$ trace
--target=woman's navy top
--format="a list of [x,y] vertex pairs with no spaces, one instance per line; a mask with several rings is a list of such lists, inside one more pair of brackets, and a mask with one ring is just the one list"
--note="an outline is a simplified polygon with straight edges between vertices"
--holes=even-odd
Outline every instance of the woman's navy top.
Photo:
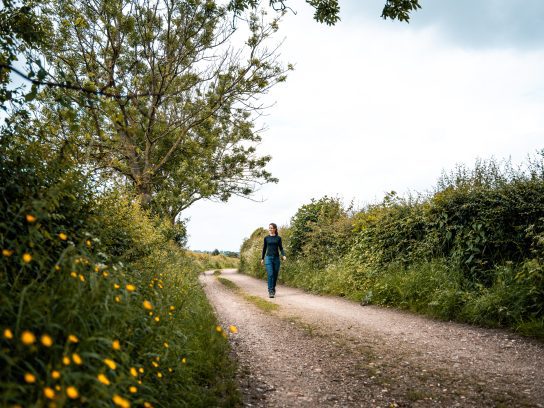
[[269,236],[264,237],[264,242],[262,252],[262,260],[265,256],[272,256],[279,257],[280,251],[282,256],[286,256],[283,248],[282,243],[281,237],[277,235],[273,236]]

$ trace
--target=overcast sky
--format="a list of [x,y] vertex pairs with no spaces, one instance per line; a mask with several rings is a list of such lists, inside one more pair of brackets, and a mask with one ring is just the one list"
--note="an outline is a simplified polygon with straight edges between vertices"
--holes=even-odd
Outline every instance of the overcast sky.
[[197,202],[182,215],[188,219],[190,249],[238,251],[244,239],[259,227],[266,227],[271,221],[285,226],[300,206],[325,195],[336,196],[359,205],[379,201],[387,191],[424,191],[432,188],[443,170],[452,169],[458,162],[472,167],[477,158],[510,158],[517,164],[544,147],[544,0],[459,0],[421,1],[423,9],[414,14],[410,24],[382,20],[380,16],[385,0],[341,0],[341,21],[334,27],[323,26],[312,20],[311,10],[304,2],[291,0],[298,13],[285,16],[277,40],[285,39],[281,49],[281,59],[296,66],[286,83],[279,85],[267,97],[276,103],[262,120],[267,127],[258,151],[273,157],[268,169],[281,181],[261,188],[254,196],[260,203],[234,198],[227,203]]

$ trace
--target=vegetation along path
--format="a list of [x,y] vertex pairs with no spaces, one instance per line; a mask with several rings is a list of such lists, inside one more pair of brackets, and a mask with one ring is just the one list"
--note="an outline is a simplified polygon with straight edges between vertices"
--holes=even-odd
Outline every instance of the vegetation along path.
[[278,286],[276,299],[267,299],[266,282],[229,270],[220,273],[207,272],[201,276],[201,280],[222,324],[238,327],[238,333],[230,337],[234,356],[239,365],[238,378],[245,406],[260,407],[335,407],[396,407],[458,406],[463,407],[489,406],[506,407],[544,407],[544,344],[508,332],[434,320],[405,312],[371,306],[364,306],[339,298],[312,295],[293,288]]

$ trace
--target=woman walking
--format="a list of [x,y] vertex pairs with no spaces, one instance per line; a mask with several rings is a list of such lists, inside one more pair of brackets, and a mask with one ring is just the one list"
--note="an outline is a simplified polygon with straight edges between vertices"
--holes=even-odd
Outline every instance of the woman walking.
[[267,272],[268,280],[268,290],[270,299],[275,297],[275,289],[280,267],[280,252],[285,262],[286,258],[282,243],[281,237],[278,235],[277,226],[275,223],[270,223],[268,228],[269,236],[265,237],[262,252],[261,264],[264,264]]

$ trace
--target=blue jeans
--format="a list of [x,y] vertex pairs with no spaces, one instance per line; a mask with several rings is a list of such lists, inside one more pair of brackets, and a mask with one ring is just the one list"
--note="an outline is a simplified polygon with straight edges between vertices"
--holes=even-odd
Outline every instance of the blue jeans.
[[277,282],[280,266],[280,260],[279,256],[265,256],[264,262],[267,273],[268,279],[268,292],[275,292],[276,282]]

